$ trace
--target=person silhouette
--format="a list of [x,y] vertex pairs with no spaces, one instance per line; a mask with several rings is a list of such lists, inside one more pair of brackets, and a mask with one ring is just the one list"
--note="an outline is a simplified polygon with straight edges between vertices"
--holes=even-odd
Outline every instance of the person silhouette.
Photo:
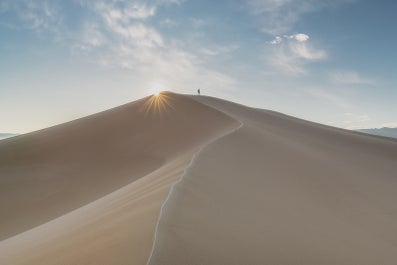
[[200,95],[200,89],[197,90],[198,95]]

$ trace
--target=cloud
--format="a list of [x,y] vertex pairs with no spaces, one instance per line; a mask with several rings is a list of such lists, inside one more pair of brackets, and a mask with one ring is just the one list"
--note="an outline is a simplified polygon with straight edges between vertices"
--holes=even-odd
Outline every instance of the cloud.
[[381,124],[380,128],[385,128],[383,127],[390,128],[397,128],[397,121],[393,122],[389,122]]
[[287,40],[291,40],[291,39],[295,40],[299,42],[305,42],[309,40],[311,38],[307,35],[302,33],[299,33],[291,35],[275,36],[275,38],[271,41],[267,43],[269,43],[275,45],[281,44],[283,41]]
[[257,17],[261,23],[263,31],[272,35],[278,35],[283,34],[292,30],[295,24],[299,22],[302,16],[329,8],[334,8],[344,4],[348,4],[354,2],[354,0],[336,0],[332,1],[316,0],[249,0],[248,4],[253,15]]
[[119,20],[125,23],[127,23],[133,20],[144,20],[155,15],[157,6],[155,5],[148,5],[148,4],[135,1],[122,1],[112,2],[98,1],[93,5],[97,12],[101,14],[105,19],[110,21]]
[[17,0],[13,1],[3,1],[0,5],[0,15],[5,14],[11,15],[14,19],[1,24],[8,25],[9,28],[20,29],[30,29],[40,33],[44,31],[50,31],[58,36],[61,33],[59,28],[62,22],[63,18],[59,10],[58,4],[51,1],[36,1],[32,0],[28,1]]
[[325,50],[314,48],[309,42],[310,37],[307,34],[299,33],[297,34],[289,35],[277,36],[271,41],[267,44],[271,44],[269,52],[267,59],[271,64],[272,66],[285,73],[292,74],[303,74],[307,72],[305,67],[307,64],[326,59],[328,55]]
[[[205,47],[195,53],[184,50],[177,39],[168,40],[153,24],[146,21],[152,17],[155,17],[161,5],[180,4],[181,1],[163,1],[155,1],[153,5],[143,4],[145,5],[119,4],[125,1],[103,2],[88,5],[95,15],[91,17],[90,25],[83,33],[83,43],[74,47],[83,47],[83,52],[88,52],[96,55],[98,63],[103,67],[116,68],[121,68],[128,71],[142,84],[150,86],[154,83],[162,87],[171,87],[173,90],[195,84],[208,91],[216,87],[222,90],[234,87],[236,83],[234,79],[224,74],[215,71],[206,66],[206,57],[201,55],[213,56],[223,53],[227,53],[239,48],[234,45]],[[191,23],[197,23],[203,26],[202,22],[191,19]]]
[[225,46],[220,45],[216,45],[212,47],[203,48],[199,50],[200,53],[207,56],[215,56],[217,55],[230,53],[238,49],[239,47],[238,45],[234,44],[232,45],[223,45]]
[[282,37],[278,36],[276,36],[273,40],[268,43],[275,45],[282,43],[283,40]]
[[291,36],[290,37],[295,39],[300,42],[304,42],[308,40],[309,40],[309,36],[305,34],[299,33],[300,34],[296,34]]
[[[0,17],[0,25],[10,22],[17,27],[42,33],[43,37],[54,40],[59,44],[70,49],[72,55],[82,57],[89,63],[96,63],[99,67],[119,69],[128,72],[128,76],[137,86],[142,87],[155,83],[176,91],[182,91],[192,86],[200,86],[204,91],[215,90],[227,90],[236,86],[236,79],[212,69],[207,61],[210,56],[229,53],[238,48],[234,45],[200,45],[201,49],[194,49],[188,50],[184,44],[185,40],[177,36],[166,36],[161,33],[161,27],[165,25],[175,25],[172,20],[161,21],[159,14],[164,6],[176,8],[184,2],[183,0],[133,0],[78,0],[70,1],[54,0],[50,1],[28,0],[5,0],[0,2],[0,14],[7,13],[6,17]],[[189,21],[193,27],[202,27],[207,26],[209,22],[192,17]],[[70,16],[69,11],[79,9],[78,15]]]
[[331,74],[331,80],[335,83],[339,84],[356,85],[373,85],[377,83],[374,80],[368,79],[361,76],[356,72],[348,71],[350,72],[338,72]]

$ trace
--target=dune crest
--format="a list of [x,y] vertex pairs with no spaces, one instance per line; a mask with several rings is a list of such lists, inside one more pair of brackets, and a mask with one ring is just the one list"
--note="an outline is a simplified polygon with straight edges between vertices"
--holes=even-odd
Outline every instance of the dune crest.
[[148,264],[155,265],[196,264],[216,265],[221,264],[237,265],[246,264],[347,264],[394,264],[397,259],[397,204],[397,141],[375,137],[313,123],[270,111],[255,109],[209,97],[192,97],[197,101],[222,111],[243,123],[241,128],[209,145],[202,150],[181,180],[176,185],[165,206],[159,222],[153,254]]
[[40,131],[0,141],[0,264],[134,264],[169,265],[204,264],[208,265],[275,264],[328,264],[353,265],[394,264],[397,259],[397,173],[397,140],[372,136],[313,123],[271,111],[251,108],[219,99],[203,96],[190,96],[164,92],[158,97],[148,97],[104,112]]
[[168,193],[170,186],[178,179],[196,151],[216,137],[234,128],[239,123],[222,113],[182,95],[164,92],[158,97],[150,97],[94,115],[40,131],[0,142],[0,212],[2,217],[0,225],[0,264],[127,264],[146,264],[152,245],[154,229],[161,206]]

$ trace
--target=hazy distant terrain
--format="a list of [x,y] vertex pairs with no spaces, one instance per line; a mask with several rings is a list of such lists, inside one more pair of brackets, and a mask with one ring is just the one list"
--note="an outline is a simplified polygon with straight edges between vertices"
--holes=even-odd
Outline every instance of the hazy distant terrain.
[[381,128],[365,129],[363,129],[357,130],[357,131],[369,134],[381,136],[388,137],[397,138],[397,128],[390,128],[385,127]]
[[0,140],[11,137],[15,136],[18,134],[6,133],[0,133]]

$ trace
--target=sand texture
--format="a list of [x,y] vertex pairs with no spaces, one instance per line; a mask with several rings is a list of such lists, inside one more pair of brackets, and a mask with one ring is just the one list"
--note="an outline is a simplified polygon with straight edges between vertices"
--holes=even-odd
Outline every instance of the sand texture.
[[0,142],[0,237],[0,264],[146,264],[152,246],[155,226],[162,204],[168,194],[170,186],[180,177],[194,154],[199,148],[230,129],[236,127],[239,123],[220,112],[180,95],[163,92],[160,99],[147,98],[104,112],[65,124]]
[[11,265],[73,265],[77,264],[122,265],[262,265],[266,264],[281,265],[395,265],[397,260],[397,140],[358,133],[306,121],[271,111],[251,108],[219,99],[202,96],[190,96],[165,92],[159,97],[149,97],[106,111],[58,126],[0,141],[0,264]]
[[212,98],[196,97],[196,100],[223,111],[243,123],[241,128],[209,145],[200,152],[165,204],[160,220],[153,253],[150,260],[150,265],[201,264],[211,265],[272,264],[314,264],[348,264],[352,265],[397,264],[397,141],[385,138],[378,138],[316,124],[269,111],[254,109]]

